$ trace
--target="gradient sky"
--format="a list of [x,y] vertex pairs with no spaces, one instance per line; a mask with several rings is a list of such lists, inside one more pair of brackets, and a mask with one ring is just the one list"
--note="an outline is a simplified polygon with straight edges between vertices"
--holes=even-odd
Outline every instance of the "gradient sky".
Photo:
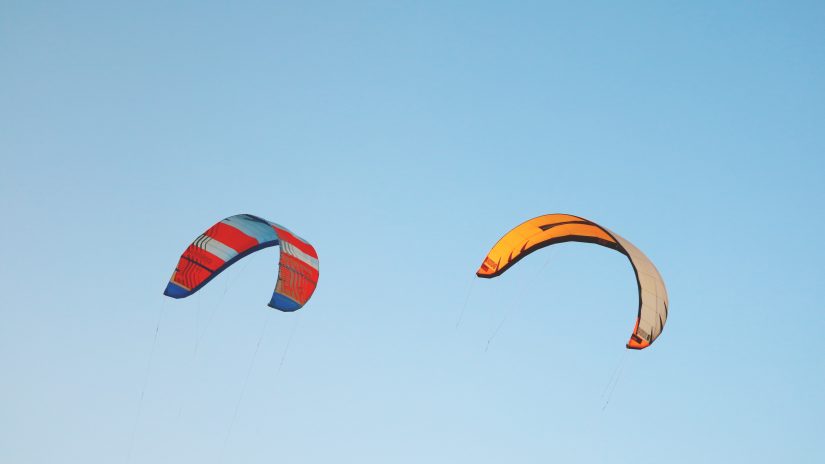
[[[825,336],[821,231],[825,226],[825,6],[820,2],[219,2],[52,2],[0,0],[0,241],[5,244],[0,274],[0,462],[11,463],[635,463],[825,463]],[[277,252],[269,249],[244,259],[188,300],[168,300],[160,295],[185,245],[215,221],[245,211],[285,225],[315,244],[321,258],[318,292],[303,310],[289,315],[266,308],[275,282]],[[607,226],[633,242],[657,264],[670,290],[671,316],[662,336],[642,353],[624,350],[636,313],[636,282],[624,256],[597,246],[569,243],[537,252],[494,281],[472,277],[485,254],[503,233],[526,219],[555,211],[577,214]]]

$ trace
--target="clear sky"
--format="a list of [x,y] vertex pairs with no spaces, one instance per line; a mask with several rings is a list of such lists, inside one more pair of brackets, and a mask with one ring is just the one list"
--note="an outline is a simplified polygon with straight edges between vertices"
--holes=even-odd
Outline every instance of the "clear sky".
[[[5,244],[0,274],[0,462],[9,463],[622,463],[825,463],[825,323],[822,230],[825,226],[825,6],[820,2],[159,2],[51,2],[2,0],[0,6],[0,241]],[[317,292],[305,309],[289,315],[266,308],[275,280],[277,253],[271,248],[243,260],[188,300],[169,300],[160,295],[185,245],[215,221],[244,211],[282,223],[315,244],[322,273]],[[496,280],[474,279],[474,272],[496,239],[523,220],[555,211],[581,215],[615,230],[644,250],[660,269],[670,293],[670,319],[658,342],[642,353],[623,349],[635,321],[637,297],[632,270],[622,255],[593,245],[567,244],[538,251]]]

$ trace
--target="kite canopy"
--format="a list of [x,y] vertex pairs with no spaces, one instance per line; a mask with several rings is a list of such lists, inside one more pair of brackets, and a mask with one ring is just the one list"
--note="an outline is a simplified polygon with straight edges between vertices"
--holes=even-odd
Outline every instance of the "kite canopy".
[[639,306],[636,324],[627,346],[631,349],[645,349],[661,334],[668,315],[668,298],[664,283],[658,271],[651,261],[635,246],[617,234],[590,221],[576,216],[561,214],[551,214],[538,217],[525,222],[511,230],[500,239],[489,252],[476,274],[483,278],[492,278],[500,275],[525,256],[541,248],[555,244],[571,241],[593,243],[618,251],[628,257],[636,275],[639,292]]
[[319,265],[318,256],[313,246],[285,228],[279,225],[249,214],[242,214],[229,217],[219,222],[195,239],[186,249],[181,256],[177,266],[164,292],[166,296],[178,299],[192,295],[230,265],[249,254],[262,249],[280,244],[280,255],[278,279],[269,306],[285,312],[295,311],[301,308],[311,297],[316,287],[319,276]]

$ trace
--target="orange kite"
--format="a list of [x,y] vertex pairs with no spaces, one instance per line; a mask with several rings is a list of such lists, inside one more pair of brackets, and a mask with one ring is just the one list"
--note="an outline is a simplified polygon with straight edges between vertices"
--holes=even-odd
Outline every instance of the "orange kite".
[[661,334],[668,315],[668,299],[665,285],[659,272],[650,260],[635,246],[617,234],[588,220],[576,216],[563,214],[548,214],[526,221],[503,236],[492,248],[475,274],[482,278],[492,278],[500,275],[525,256],[541,248],[555,244],[571,241],[593,243],[618,251],[628,257],[636,275],[639,292],[639,303],[637,319],[633,332],[626,346],[631,349],[645,349]]

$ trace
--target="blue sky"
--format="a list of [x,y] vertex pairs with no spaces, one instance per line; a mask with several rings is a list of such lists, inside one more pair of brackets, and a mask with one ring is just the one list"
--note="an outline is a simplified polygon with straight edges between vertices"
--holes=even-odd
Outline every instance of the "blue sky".
[[[19,463],[202,462],[375,463],[630,462],[823,462],[821,432],[825,415],[825,315],[821,297],[825,185],[825,7],[815,2],[694,2],[690,4],[591,2],[294,2],[1,2],[0,7],[0,240],[6,244],[0,275],[0,405],[0,461]],[[278,254],[272,249],[247,257],[188,300],[164,301],[161,293],[181,251],[198,234],[222,217],[244,212],[259,215],[289,227],[316,245],[322,266],[318,290],[309,305],[294,315],[268,310]],[[499,236],[525,219],[552,212],[574,213],[603,224],[631,240],[657,264],[668,286],[672,313],[662,336],[648,351],[624,353],[636,310],[636,285],[625,257],[599,246],[567,244],[535,252],[497,280],[473,280],[475,269]],[[616,370],[622,372],[607,405],[603,394]]]

